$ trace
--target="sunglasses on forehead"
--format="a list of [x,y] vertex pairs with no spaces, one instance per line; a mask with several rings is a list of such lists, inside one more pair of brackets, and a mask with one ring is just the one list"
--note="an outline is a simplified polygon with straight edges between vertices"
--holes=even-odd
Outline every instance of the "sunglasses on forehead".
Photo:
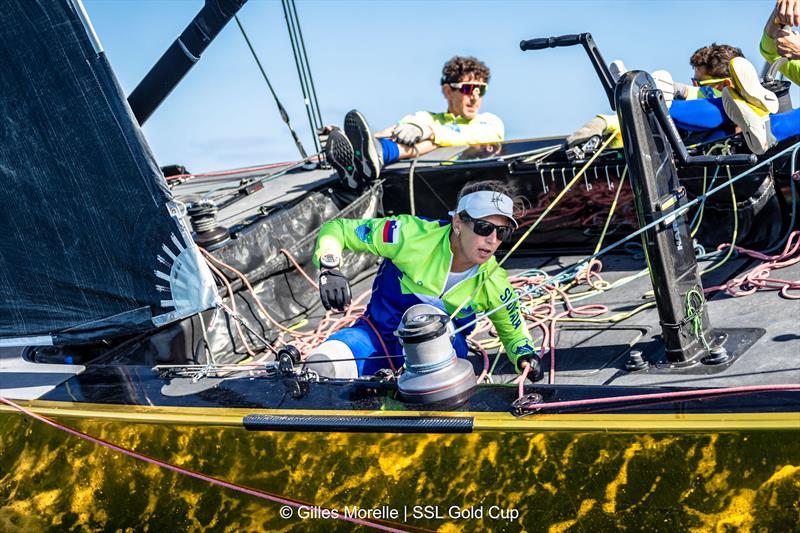
[[450,83],[448,84],[451,88],[459,90],[462,94],[467,95],[472,95],[477,88],[480,96],[484,96],[486,93],[488,85],[486,83],[474,82],[460,82],[456,83]]
[[507,242],[511,239],[514,230],[512,227],[503,225],[496,225],[490,222],[480,219],[471,218],[466,212],[462,212],[458,215],[464,223],[471,225],[473,231],[476,235],[485,237],[491,235],[492,231],[496,231],[497,238],[502,241]]

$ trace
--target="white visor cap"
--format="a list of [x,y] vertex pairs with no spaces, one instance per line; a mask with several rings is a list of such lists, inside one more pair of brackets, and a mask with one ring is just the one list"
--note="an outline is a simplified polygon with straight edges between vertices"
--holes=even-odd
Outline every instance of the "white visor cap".
[[508,196],[502,193],[495,191],[477,191],[466,195],[461,198],[455,211],[448,212],[452,216],[465,211],[471,218],[481,218],[492,215],[500,215],[509,219],[515,229],[519,226],[513,216],[513,200]]

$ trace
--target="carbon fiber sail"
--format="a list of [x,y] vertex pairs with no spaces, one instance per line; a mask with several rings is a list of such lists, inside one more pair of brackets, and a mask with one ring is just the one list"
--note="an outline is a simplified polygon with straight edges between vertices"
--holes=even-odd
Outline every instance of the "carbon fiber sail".
[[0,27],[0,62],[4,68],[0,81],[0,178],[3,192],[0,209],[0,346],[78,343],[140,332],[183,318],[214,306],[217,297],[213,279],[181,218],[180,213],[79,2],[68,0],[12,0],[3,2],[4,23]]

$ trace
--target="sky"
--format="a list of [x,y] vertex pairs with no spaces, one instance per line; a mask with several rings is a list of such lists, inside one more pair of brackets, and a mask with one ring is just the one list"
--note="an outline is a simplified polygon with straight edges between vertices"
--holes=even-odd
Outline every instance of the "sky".
[[[491,67],[492,77],[482,108],[503,118],[507,140],[567,134],[598,113],[611,112],[605,96],[582,46],[523,52],[518,48],[520,40],[590,31],[606,63],[620,58],[630,70],[668,69],[676,80],[688,81],[693,73],[687,60],[695,50],[713,42],[736,45],[760,69],[764,62],[757,50],[761,34],[774,2],[767,0],[578,1],[378,0],[295,0],[324,123],[340,125],[347,110],[359,108],[375,131],[389,126],[405,114],[419,110],[442,111],[447,107],[439,85],[442,64],[454,55],[474,55]],[[298,152],[238,28],[232,20],[205,52],[201,59],[145,124],[144,132],[160,165],[183,164],[193,173],[299,159]],[[204,4],[202,0],[82,0],[123,89],[128,95]],[[313,144],[280,0],[249,0],[238,16],[306,149],[312,152]],[[792,92],[793,102],[800,102],[796,87]]]

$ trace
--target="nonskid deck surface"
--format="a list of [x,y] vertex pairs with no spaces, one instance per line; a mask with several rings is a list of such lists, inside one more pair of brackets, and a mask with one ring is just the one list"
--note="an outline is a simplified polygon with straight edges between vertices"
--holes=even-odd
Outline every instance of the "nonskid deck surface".
[[[667,369],[657,310],[653,306],[615,323],[562,321],[557,326],[554,384],[604,386],[727,387],[749,385],[800,383],[800,302],[780,297],[777,291],[761,290],[749,296],[733,298],[721,292],[708,295],[708,312],[712,327],[727,332],[734,345],[730,350],[738,355],[732,363],[716,366],[697,363],[681,369]],[[606,305],[610,311],[596,318],[603,318],[633,310],[645,303],[653,301],[651,280],[646,273],[634,280],[592,297],[573,302],[575,306],[590,304]],[[512,278],[536,267],[554,276],[585,256],[561,256],[513,256],[504,265]],[[622,254],[604,256],[602,274],[604,281],[613,282],[641,273],[646,267],[644,260],[634,255]],[[752,269],[758,262],[744,258],[733,258],[703,278],[704,286],[717,286],[735,273]],[[494,382],[506,382],[516,375],[505,354],[501,354],[492,374]],[[624,367],[631,350],[639,350],[650,365],[649,370],[629,372]],[[773,272],[773,278],[800,279],[800,263],[791,267]],[[354,298],[371,288],[371,276],[352,286]],[[545,375],[543,383],[549,383],[550,351],[543,356]],[[470,356],[477,375],[483,370],[484,363],[481,357]],[[572,293],[585,292],[589,287],[585,284],[571,289]],[[494,364],[497,350],[490,350],[490,364]],[[533,336],[536,341],[542,339],[538,329]],[[711,263],[701,262],[701,269]],[[743,351],[742,346],[753,344]]]
[[[800,383],[800,306],[798,302],[781,298],[776,291],[758,291],[752,295],[735,299],[719,292],[709,300],[708,311],[712,326],[728,332],[732,339],[750,346],[730,364],[715,367],[698,363],[682,369],[669,370],[656,365],[664,359],[657,312],[652,307],[614,324],[603,323],[558,322],[554,376],[549,380],[550,359],[549,350],[544,357],[545,379],[538,385],[580,386],[595,395],[621,387],[632,387],[647,391],[655,387],[724,387]],[[195,384],[174,380],[174,390],[163,389],[163,383],[155,373],[144,367],[91,368],[85,371],[79,365],[43,365],[21,361],[19,349],[3,349],[0,353],[0,373],[4,387],[1,395],[21,399],[136,404],[148,397],[175,395],[166,405],[216,406],[218,393],[211,393],[223,380],[206,378]],[[653,297],[644,295],[652,289],[648,275],[643,275],[633,281],[587,299],[574,301],[573,305],[602,304],[609,308],[608,316],[635,309]],[[291,403],[293,392],[280,383],[268,386],[240,375],[223,387],[233,406],[260,405],[269,389]],[[544,256],[510,258],[506,265],[512,277],[533,268],[556,274],[582,257]],[[604,258],[602,274],[605,281],[614,282],[642,271],[645,263],[633,255],[613,255]],[[733,258],[703,281],[711,287],[734,273],[752,268],[755,263],[746,259]],[[625,366],[631,348],[640,351],[651,366],[647,371],[627,372]],[[494,383],[507,382],[515,376],[505,355],[501,355],[492,374]],[[339,397],[344,389],[334,387],[316,398],[333,407],[342,401]],[[370,289],[373,277],[366,275],[352,287],[355,296]],[[800,264],[773,274],[786,279],[800,278]],[[368,410],[380,407],[375,398],[365,394],[361,407]],[[484,366],[482,357],[470,357],[477,375]],[[505,405],[513,399],[516,387],[504,398],[491,396]],[[490,350],[490,363],[494,363],[497,350]],[[583,292],[586,286],[573,288],[571,292]],[[349,397],[348,409],[358,408],[352,403]],[[133,390],[127,385],[133,382],[139,384]],[[312,315],[308,328],[315,323]]]
[[217,218],[221,225],[229,226],[240,223],[245,219],[259,214],[260,210],[265,207],[270,208],[296,200],[312,190],[337,181],[336,173],[329,169],[307,170],[301,169],[277,176],[292,164],[288,163],[260,170],[251,170],[233,171],[225,173],[192,176],[184,182],[175,185],[172,190],[177,200],[188,203],[204,197],[213,199],[220,205],[225,201],[236,195],[236,191],[243,181],[262,182],[263,187],[247,195],[241,195],[236,202],[221,208]]
[[[635,386],[701,387],[726,387],[750,385],[800,383],[800,302],[780,297],[777,291],[762,290],[748,296],[735,298],[721,292],[708,294],[708,314],[712,327],[727,332],[730,338],[729,351],[742,353],[732,363],[718,366],[699,363],[679,369],[664,368],[665,358],[658,313],[654,306],[614,324],[572,322],[559,324],[555,362],[555,384]],[[635,309],[653,298],[650,278],[646,274],[630,282],[574,304],[601,304],[610,308],[606,316]],[[645,267],[644,261],[629,255],[610,255],[603,258],[602,276],[606,281],[613,282],[641,272]],[[736,272],[749,270],[759,262],[737,257],[703,278],[704,287],[717,286]],[[554,256],[540,259],[545,262],[541,269],[553,275],[582,257]],[[634,372],[625,371],[625,364],[631,349],[641,351],[645,361],[650,363],[650,369]],[[774,272],[771,276],[786,279],[799,279],[800,263],[791,267]],[[519,267],[525,263],[525,258],[513,258],[508,261],[511,276],[522,271]],[[550,365],[549,352],[544,358],[546,372]],[[701,269],[710,263],[701,263]]]
[[[732,363],[715,367],[698,363],[676,371],[665,369],[658,314],[653,306],[617,323],[563,321],[557,324],[555,363],[552,381],[549,375],[551,358],[549,352],[544,354],[545,383],[573,385],[665,386],[688,387],[723,387],[743,385],[800,383],[800,303],[779,297],[777,291],[763,290],[742,298],[732,298],[722,292],[709,295],[708,312],[712,326],[729,333],[738,356]],[[335,184],[337,177],[331,170],[299,170],[276,177],[287,165],[268,168],[197,176],[175,186],[173,192],[178,200],[185,201],[205,195],[230,194],[242,180],[264,178],[264,187],[221,209],[218,218],[225,225],[236,225],[251,216],[263,214],[263,207],[274,208],[297,199],[310,191]],[[25,398],[37,398],[84,369],[77,365],[42,365],[22,361],[19,348],[0,348],[0,394]],[[632,310],[653,299],[650,277],[646,274],[625,284],[589,298],[575,301],[575,305],[601,304],[609,307],[605,317]],[[583,256],[552,255],[528,256],[517,254],[504,265],[512,277],[535,267],[554,275],[581,260]],[[643,260],[630,254],[604,256],[602,274],[605,281],[614,282],[641,272],[645,267]],[[733,257],[724,266],[702,279],[706,287],[719,284],[736,271],[752,268],[757,261]],[[490,350],[490,364],[494,365],[492,376],[494,382],[505,382],[516,376],[505,355],[500,355],[495,366],[496,350]],[[629,373],[624,367],[631,350],[640,350],[650,369]],[[460,149],[439,149],[426,157],[432,161],[459,157]],[[773,277],[800,279],[800,264],[774,272]],[[373,277],[361,275],[353,287],[354,296],[370,289]],[[472,361],[477,375],[484,369],[483,358],[475,357]],[[309,318],[309,329],[321,316],[321,307],[317,307]],[[574,287],[571,292],[584,292],[588,286]],[[537,331],[533,339],[538,340],[542,337]],[[420,161],[421,166],[436,164]],[[407,162],[394,165],[407,166]]]

